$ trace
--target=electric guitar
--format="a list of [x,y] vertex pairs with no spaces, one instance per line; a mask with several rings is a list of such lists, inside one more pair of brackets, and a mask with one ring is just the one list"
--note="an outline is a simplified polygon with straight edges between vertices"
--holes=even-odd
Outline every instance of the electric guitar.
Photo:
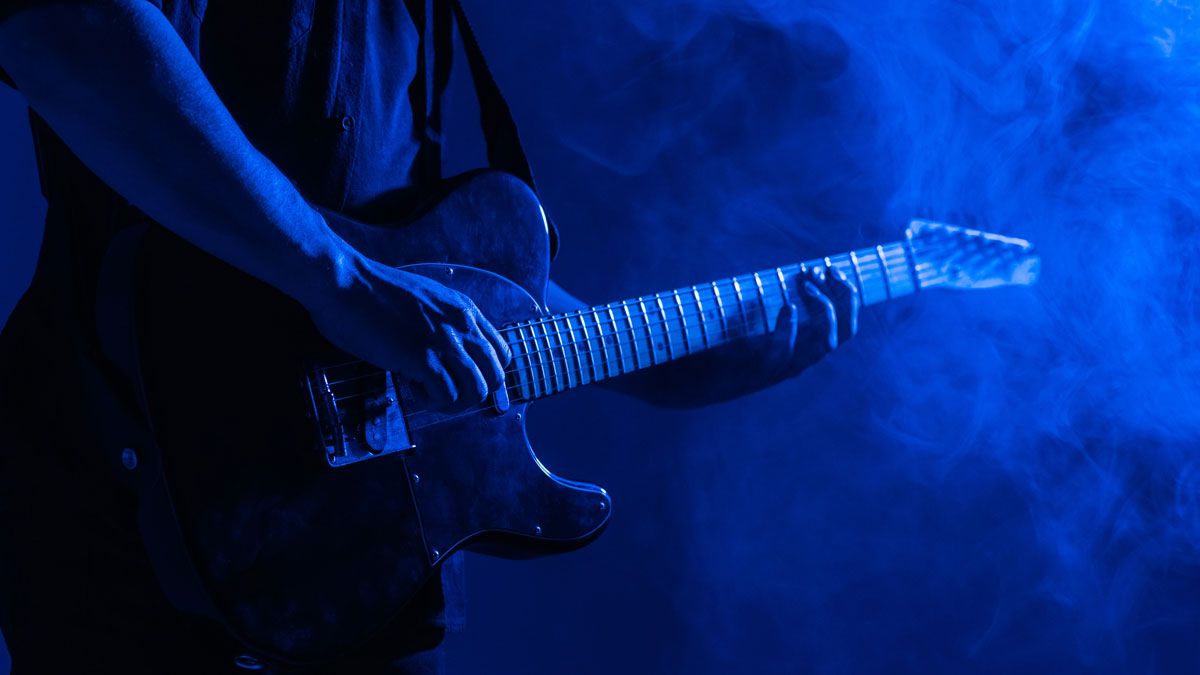
[[123,444],[119,461],[143,489],[143,532],[159,578],[176,605],[216,617],[256,655],[291,663],[320,663],[387,635],[397,615],[449,555],[464,548],[517,558],[571,550],[596,539],[611,517],[611,499],[601,487],[556,477],[541,464],[526,440],[525,415],[529,402],[661,364],[770,330],[782,305],[796,298],[805,266],[832,264],[858,286],[863,306],[938,288],[978,288],[1034,282],[1040,262],[1024,240],[923,221],[913,222],[902,239],[874,247],[564,313],[550,314],[543,305],[549,265],[548,230],[542,207],[525,184],[507,174],[482,171],[447,185],[443,197],[409,222],[390,226],[367,225],[328,213],[329,225],[353,246],[375,260],[426,275],[466,294],[498,328],[513,351],[504,387],[475,409],[450,415],[430,408],[411,384],[337,351],[320,337],[300,305],[156,226],[140,234],[132,267],[128,324],[114,349],[126,352],[147,435]]

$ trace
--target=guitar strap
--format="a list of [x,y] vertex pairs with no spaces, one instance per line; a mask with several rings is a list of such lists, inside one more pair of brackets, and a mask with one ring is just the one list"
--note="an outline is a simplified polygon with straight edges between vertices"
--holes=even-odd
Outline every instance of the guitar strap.
[[[536,194],[537,188],[533,173],[511,110],[496,81],[460,0],[425,0],[424,45],[420,58],[424,67],[424,90],[422,97],[426,112],[422,148],[418,156],[431,170],[429,175],[440,177],[442,127],[439,91],[443,91],[449,79],[449,56],[452,50],[452,27],[456,26],[460,35],[480,112],[480,124],[486,147],[488,166],[512,174],[525,182]],[[551,258],[556,254],[558,247],[558,234],[552,220],[547,216]],[[438,53],[443,58],[433,58]]]
[[[59,142],[44,121],[30,111],[42,192],[51,203],[67,200],[77,204],[105,205],[112,221],[105,224],[119,229],[109,244],[98,274],[96,302],[96,335],[103,358],[76,356],[90,408],[88,414],[105,460],[138,495],[141,532],[156,535],[143,537],[156,574],[171,603],[182,610],[221,620],[187,552],[186,541],[178,525],[170,492],[161,471],[161,454],[149,423],[148,406],[140,386],[136,330],[139,289],[140,253],[147,230],[145,219],[115,192],[88,184],[84,186],[91,199],[76,199],[79,186],[50,168],[66,166],[69,151]],[[459,0],[417,0],[425,3],[423,43],[419,58],[423,66],[420,106],[424,109],[425,124],[418,157],[433,178],[440,178],[442,139],[440,95],[449,80],[449,58],[434,58],[434,54],[451,54],[453,26],[458,26],[480,109],[480,120],[490,168],[513,174],[536,191],[533,175],[510,109],[493,76]],[[557,250],[557,231],[548,219],[551,255]]]

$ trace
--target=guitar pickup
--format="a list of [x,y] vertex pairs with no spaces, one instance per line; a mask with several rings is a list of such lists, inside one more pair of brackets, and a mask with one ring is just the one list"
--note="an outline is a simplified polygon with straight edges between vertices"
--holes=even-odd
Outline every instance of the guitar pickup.
[[307,381],[314,414],[326,460],[331,467],[340,467],[391,454],[411,452],[415,447],[401,406],[403,398],[390,373],[378,371],[361,374],[334,368],[317,368],[309,373]]
[[367,448],[377,455],[409,451],[416,447],[411,440],[405,419],[400,407],[400,397],[395,387],[392,374],[388,371],[385,375],[386,384],[384,394],[367,400],[366,407],[366,416],[364,426],[364,435]]

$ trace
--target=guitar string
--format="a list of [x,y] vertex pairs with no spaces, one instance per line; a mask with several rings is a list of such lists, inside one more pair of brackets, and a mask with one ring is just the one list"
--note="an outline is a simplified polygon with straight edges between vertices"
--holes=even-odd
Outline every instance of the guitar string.
[[[527,352],[514,352],[512,368],[505,370],[505,376],[518,374],[523,370],[540,379],[557,381],[557,364],[565,364],[569,361],[582,361],[585,353],[588,357],[591,372],[596,370],[594,357],[598,352],[606,363],[611,363],[610,353],[618,356],[617,360],[622,366],[617,374],[623,374],[630,370],[623,367],[625,360],[623,346],[630,345],[633,352],[630,356],[635,364],[634,369],[641,369],[640,350],[632,349],[634,343],[641,344],[644,338],[640,335],[624,342],[615,337],[616,331],[602,334],[605,342],[601,343],[601,336],[575,338],[573,326],[568,330],[555,326],[555,330],[537,338],[538,350]],[[744,313],[745,320],[739,323],[748,331],[741,334],[717,336],[722,342],[743,337],[750,337],[751,315],[770,314],[782,308],[783,303],[768,298],[765,311],[760,308],[764,306],[757,303]],[[625,328],[620,331],[627,336],[636,335],[642,329],[683,322],[678,315],[667,320],[635,326],[633,332]],[[384,371],[375,368],[372,372],[331,382],[331,386],[379,376]],[[695,352],[690,348],[691,339],[684,344],[684,353],[680,355],[669,353],[667,361]],[[362,392],[334,398],[337,400],[347,400],[370,392]],[[651,366],[663,362],[654,360],[655,350],[651,341]],[[667,329],[661,334],[669,338],[674,331]],[[699,313],[686,314],[683,318],[697,318]],[[925,284],[942,280],[932,276]],[[517,363],[518,357],[528,362],[525,366]],[[550,371],[544,378],[535,371],[545,371]],[[593,343],[601,344],[601,348],[593,348]],[[708,348],[701,341],[700,350]],[[548,360],[543,355],[551,352],[551,356]],[[725,324],[728,328],[733,323],[727,320]],[[737,318],[742,318],[743,312],[738,312]],[[571,338],[567,340],[555,339],[564,337]],[[681,329],[678,337],[684,337]],[[559,358],[559,352],[567,355]],[[574,348],[567,353],[568,346]],[[733,332],[725,328],[725,333]],[[753,324],[762,324],[760,320]],[[541,347],[542,343],[550,346]],[[622,348],[618,350],[618,342]]]
[[[564,374],[560,374],[557,368],[558,364],[568,365],[569,361],[573,365],[581,360],[582,353],[560,357],[553,355],[549,361],[540,358],[541,365],[536,367],[532,365],[526,369],[532,378],[523,386],[520,381],[509,385],[506,377],[505,390],[512,400],[518,402],[527,402],[582,386],[664,363],[662,361],[643,366],[640,361],[635,360],[632,368],[624,368],[625,359],[618,359],[618,372],[610,373],[608,365],[612,362],[605,353],[602,376],[598,377],[594,375],[595,368],[593,359],[588,359],[593,365],[586,370],[593,378],[587,382],[583,381],[583,370],[575,369],[573,382]],[[490,410],[493,406],[486,403],[450,417],[439,418],[439,422],[475,412]],[[351,400],[374,392],[360,392],[356,394],[333,398],[335,402]],[[406,418],[410,418],[426,413],[439,415],[436,411],[421,409],[406,413]],[[524,389],[528,389],[533,397],[524,398]],[[672,356],[667,361],[673,360],[680,356]],[[505,374],[512,374],[516,371],[509,371]],[[557,384],[562,381],[562,388]],[[513,397],[513,392],[519,396]],[[379,371],[376,376],[383,372]]]
[[[556,321],[613,309],[630,307],[632,302],[643,302],[648,299],[655,303],[662,298],[674,300],[677,295],[681,300],[686,296],[691,299],[688,304],[694,304],[693,289],[704,292],[716,285],[718,291],[727,289],[736,297],[738,288],[742,287],[743,303],[758,296],[756,274],[763,282],[765,292],[770,285],[773,293],[777,285],[777,271],[789,276],[802,273],[805,268],[824,268],[823,261],[814,260],[732,277],[711,282],[704,282],[689,286],[610,303],[529,320],[498,330],[502,334],[507,333],[512,334],[515,329],[538,326]],[[881,265],[878,256],[873,249],[863,249],[865,258],[860,258],[859,264],[870,263],[870,269],[860,269],[859,275],[863,280],[904,279],[911,279],[911,267],[906,260]],[[853,271],[853,264],[846,253],[831,257],[835,268],[842,272]],[[542,336],[535,336],[511,341],[510,345],[525,342],[542,341]],[[326,367],[325,371],[357,364],[362,360],[356,360]],[[893,252],[893,257],[899,257],[905,254]],[[874,259],[868,261],[865,257],[869,253]],[[917,275],[923,275],[927,270],[920,270]],[[674,305],[674,301],[663,305]]]
[[[529,360],[547,352],[562,351],[564,347],[587,344],[589,353],[609,348],[610,343],[614,345],[620,342],[620,338],[613,338],[620,334],[627,336],[639,334],[643,330],[653,333],[650,329],[669,326],[660,333],[669,341],[675,331],[682,338],[685,330],[682,326],[691,320],[701,333],[702,341],[710,332],[703,327],[720,319],[704,317],[714,309],[706,310],[694,304],[694,296],[689,304],[695,307],[695,311],[688,309],[680,315],[677,303],[671,303],[673,315],[639,323],[627,317],[623,313],[614,315],[611,320],[601,320],[591,326],[597,329],[595,336],[590,333],[579,339],[575,339],[576,329],[569,319],[591,315],[595,318],[611,309],[623,309],[630,306],[627,300],[556,315],[537,320],[524,322],[511,326],[507,326],[500,332],[512,335],[514,330],[521,328],[549,327],[554,328],[542,334],[519,340],[505,341],[513,351],[513,363],[519,356]],[[739,318],[762,312],[762,305],[759,300],[765,299],[768,305],[765,312],[778,311],[772,306],[776,300],[769,297],[759,298],[756,291],[751,297],[744,297],[733,318]],[[371,372],[331,381],[329,385],[334,386],[372,377],[378,376],[383,370],[374,370]],[[652,345],[651,355],[656,351],[649,336],[638,336],[621,344],[641,343],[644,338]],[[367,362],[359,360],[318,369],[326,373],[331,369]],[[532,351],[519,351],[514,348],[518,345],[525,345],[532,342],[538,347]],[[923,287],[937,280],[933,277],[920,280]],[[590,346],[592,342],[600,342],[603,349],[594,349]],[[504,371],[506,375],[517,373],[517,368]],[[599,329],[606,325],[614,329],[608,332]],[[678,332],[669,327],[676,324],[681,324]],[[729,325],[729,311],[722,323]],[[557,341],[566,335],[571,341]],[[644,314],[639,312],[638,316],[648,317],[648,313]],[[690,334],[692,326],[688,325],[686,330]],[[729,339],[719,335],[718,340]],[[779,302],[778,308],[782,309],[783,303]],[[749,321],[742,321],[743,325],[748,325]],[[566,326],[560,326],[559,322],[565,322]],[[776,295],[777,291],[772,291],[772,295]],[[583,331],[582,324],[578,332]],[[685,345],[685,352],[690,352]],[[632,329],[628,326],[633,323]]]
[[[407,420],[410,433],[416,431],[478,413],[493,410],[494,406],[487,403],[482,403],[459,412],[451,414],[440,413],[435,410],[421,409],[401,414]],[[524,398],[519,384],[515,385],[508,385],[506,380],[505,392],[510,394],[515,391],[520,395],[516,398],[510,397],[511,403],[528,403],[543,397],[566,391],[573,387],[555,391],[545,388],[542,393],[532,392],[531,398]],[[929,281],[938,283],[949,277],[943,276],[934,278]],[[604,380],[616,376],[608,375],[606,367]],[[432,420],[422,423],[422,419],[433,416]],[[550,381],[548,377],[542,384],[547,386]],[[335,401],[346,400],[335,397]],[[593,378],[592,382],[598,381]]]

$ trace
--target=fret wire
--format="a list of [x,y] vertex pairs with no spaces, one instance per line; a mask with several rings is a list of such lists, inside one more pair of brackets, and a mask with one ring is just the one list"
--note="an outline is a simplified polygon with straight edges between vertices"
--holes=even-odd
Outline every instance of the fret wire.
[[514,374],[516,377],[518,387],[523,387],[527,384],[521,376],[521,360],[523,357],[521,353],[522,349],[518,347],[515,341],[508,340],[507,343],[509,346],[512,357],[512,362],[514,366]]
[[629,306],[627,301],[621,301],[621,305],[628,327],[628,333],[633,348],[634,356],[634,369],[639,370],[642,368],[640,358],[640,350],[638,344],[638,340]]
[[570,389],[575,387],[572,377],[572,368],[570,364],[570,359],[567,350],[567,345],[563,339],[562,332],[557,324],[557,320],[551,322],[551,326],[555,329],[555,336],[563,355],[563,364],[566,375],[566,388]]
[[711,282],[714,293],[715,299],[718,309],[721,328],[721,339],[723,340],[727,339],[728,334],[728,330],[726,314],[723,302],[720,295],[719,284],[715,281]]
[[748,320],[740,284],[737,279],[737,277],[733,277],[732,279],[734,291],[736,295],[739,312],[741,316],[743,330],[748,332]]
[[601,358],[601,370],[604,379],[614,376],[610,371],[610,360],[608,357],[608,347],[598,313],[598,308],[594,308],[590,313],[592,317],[597,337],[597,341],[600,347],[599,354]]
[[660,294],[657,292],[654,296],[661,319],[661,325],[665,334],[668,357],[668,361],[673,360],[674,356],[673,344],[671,338],[670,329],[665,310]]
[[618,375],[628,372],[625,368],[624,357],[619,334],[620,330],[618,327],[611,303],[606,307],[610,322],[613,328],[613,338],[616,344],[616,351],[618,362]]
[[684,312],[682,301],[677,290],[672,292],[675,299],[677,308],[680,316],[684,346],[685,356],[691,353],[690,337],[686,319]]
[[707,319],[705,315],[703,304],[697,286],[692,284],[691,288],[693,297],[695,301],[700,324],[703,349],[708,349],[710,344],[708,334]]
[[892,299],[890,273],[884,254],[882,246],[875,246],[878,257],[882,273],[882,278],[887,299]]
[[[541,378],[534,373],[533,358],[533,354],[525,347],[526,358],[529,368],[531,381],[533,384],[533,392],[535,396],[540,396]],[[522,345],[527,346],[524,339],[524,327],[519,327],[519,332],[522,339]],[[539,370],[545,368],[539,355],[537,362]]]
[[905,238],[902,243],[906,258],[908,262],[914,292],[920,292],[921,286],[918,276],[918,272],[915,252],[913,248],[912,235],[911,228],[905,231]]
[[595,353],[591,346],[591,338],[589,333],[584,315],[580,314],[578,318],[580,319],[580,324],[583,331],[585,343],[585,347],[589,357],[589,362],[591,365],[593,382],[599,381],[603,379],[600,375],[597,361]]
[[855,276],[855,282],[861,295],[862,294],[863,284],[861,270],[856,252],[852,250],[849,252],[849,256]]
[[657,365],[661,362],[658,359],[658,352],[655,346],[655,340],[647,308],[643,296],[639,296],[638,301],[641,312],[645,325],[648,343],[650,348],[652,365]]
[[785,305],[791,304],[790,294],[783,270],[780,266],[775,269],[779,283],[784,304]]
[[564,316],[563,320],[566,324],[568,333],[574,350],[576,366],[575,366],[578,376],[579,387],[588,384],[586,375],[587,375],[584,365],[582,352],[584,351],[576,337],[573,324],[568,316]]
[[754,272],[753,275],[762,310],[764,331],[770,332],[770,320],[767,312],[765,292],[761,278],[758,272]]
[[554,377],[547,383],[551,393],[555,393],[562,390],[561,379],[558,368],[558,364],[552,353],[553,346],[550,340],[549,331],[545,322],[539,322],[539,326],[542,330],[543,336],[546,346],[545,352],[549,353],[550,369]]

